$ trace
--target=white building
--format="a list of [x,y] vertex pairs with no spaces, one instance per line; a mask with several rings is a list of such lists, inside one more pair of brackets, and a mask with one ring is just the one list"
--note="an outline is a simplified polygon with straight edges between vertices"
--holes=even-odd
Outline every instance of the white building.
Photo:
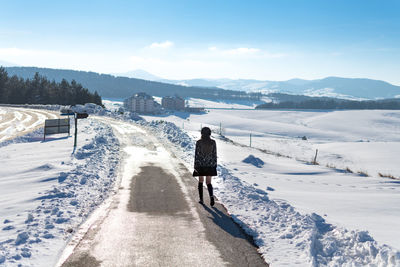
[[167,96],[162,98],[162,107],[166,109],[173,110],[184,110],[185,108],[185,100],[182,98],[178,96],[170,97],[171,96]]
[[152,96],[149,95],[145,93],[141,92],[136,94],[129,98],[124,100],[124,108],[129,111],[133,112],[142,113],[154,113],[155,111],[155,106],[156,104]]

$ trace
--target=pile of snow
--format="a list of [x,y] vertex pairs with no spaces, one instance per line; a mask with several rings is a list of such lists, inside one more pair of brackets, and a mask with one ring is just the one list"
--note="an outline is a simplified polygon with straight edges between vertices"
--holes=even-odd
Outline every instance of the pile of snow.
[[252,235],[260,251],[270,264],[274,265],[325,266],[352,266],[374,264],[378,266],[396,266],[400,261],[400,253],[385,245],[380,246],[365,231],[351,231],[326,223],[322,217],[314,213],[310,214],[300,214],[290,205],[284,201],[271,200],[266,192],[247,184],[237,177],[233,176],[226,168],[220,166],[219,171],[220,178],[215,180],[217,186],[216,195],[227,208],[236,222],[240,224],[248,234]]
[[[314,213],[308,214],[302,214],[284,200],[271,200],[266,191],[275,191],[269,187],[264,190],[259,189],[255,186],[247,183],[232,174],[221,162],[218,166],[219,176],[213,180],[216,195],[229,211],[235,221],[243,227],[254,239],[259,248],[259,250],[268,262],[273,265],[279,265],[317,266],[321,265],[332,266],[356,266],[361,265],[400,266],[400,252],[386,245],[380,245],[365,231],[352,231],[328,223],[319,215]],[[175,146],[176,152],[185,162],[187,167],[191,170],[193,163],[193,155],[194,139],[181,129],[172,123],[163,121],[141,122],[142,126],[147,126],[155,135],[164,140],[170,140]],[[255,157],[248,156],[247,161],[251,164],[259,165],[261,162]]]
[[92,103],[87,103],[84,105],[80,105],[80,104],[72,106],[69,108],[73,111],[79,113],[97,114],[99,115],[103,113],[104,112],[104,108],[96,104]]
[[103,99],[102,102],[106,109],[110,111],[119,111],[121,107],[122,109],[123,107],[123,101],[115,101],[107,99]]
[[195,144],[192,138],[190,138],[187,134],[183,133],[179,127],[178,127],[173,123],[168,122],[161,120],[157,121],[153,121],[149,122],[143,121],[138,122],[143,126],[147,126],[154,131],[156,131],[158,137],[162,137],[166,139],[172,143],[178,145],[187,151],[191,151],[195,148]]
[[259,168],[261,168],[264,164],[264,163],[261,159],[256,157],[253,155],[249,155],[249,156],[245,158],[242,162],[250,164],[255,166]]
[[61,251],[74,231],[103,200],[109,195],[117,176],[119,157],[119,144],[110,127],[91,119],[79,120],[78,148],[73,152],[73,138],[52,136],[45,142],[40,142],[43,135],[43,129],[1,144],[0,153],[3,157],[0,162],[9,165],[0,167],[0,220],[0,262],[10,266],[50,266],[55,264]]

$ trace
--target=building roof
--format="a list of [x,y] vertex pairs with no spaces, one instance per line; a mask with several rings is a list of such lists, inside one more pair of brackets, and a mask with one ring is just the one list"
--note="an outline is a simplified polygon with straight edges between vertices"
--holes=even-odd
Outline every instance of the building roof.
[[138,98],[148,100],[153,100],[153,97],[143,92],[139,92],[129,98]]

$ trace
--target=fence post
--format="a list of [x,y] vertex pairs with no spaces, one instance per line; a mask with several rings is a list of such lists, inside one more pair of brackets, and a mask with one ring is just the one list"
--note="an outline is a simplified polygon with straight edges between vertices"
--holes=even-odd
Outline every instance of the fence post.
[[75,116],[75,132],[74,143],[74,147],[78,146],[77,145],[77,121],[78,121],[76,113],[75,114],[74,118]]
[[317,148],[316,151],[313,163],[315,166],[317,163],[317,162],[316,159],[317,161],[318,150]]
[[252,147],[252,134],[250,132],[250,147]]

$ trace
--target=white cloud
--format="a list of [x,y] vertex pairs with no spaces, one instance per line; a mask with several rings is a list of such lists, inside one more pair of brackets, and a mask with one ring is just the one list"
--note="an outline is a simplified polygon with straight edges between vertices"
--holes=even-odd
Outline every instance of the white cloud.
[[172,42],[167,40],[167,41],[157,43],[157,42],[152,43],[149,47],[152,48],[163,48],[163,49],[172,47],[175,44]]

